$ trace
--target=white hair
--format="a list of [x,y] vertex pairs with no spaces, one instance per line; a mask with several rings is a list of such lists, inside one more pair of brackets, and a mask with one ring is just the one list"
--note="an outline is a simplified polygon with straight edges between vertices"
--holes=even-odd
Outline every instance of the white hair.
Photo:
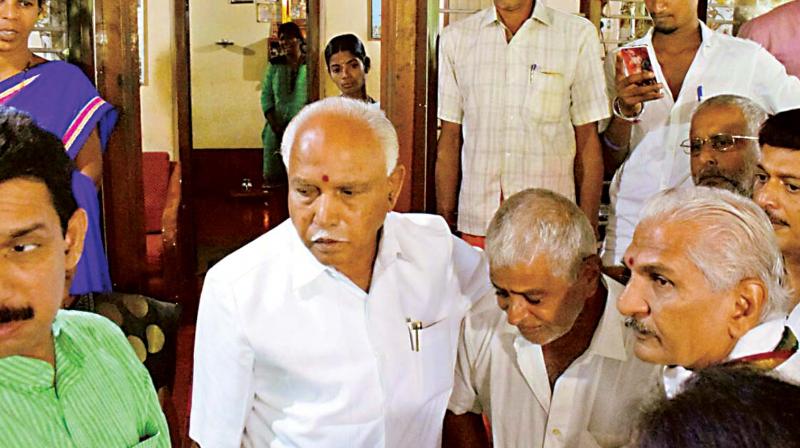
[[552,264],[556,275],[569,280],[575,280],[581,263],[586,257],[596,253],[596,241],[594,233],[587,217],[575,203],[560,195],[549,190],[541,189],[528,189],[517,193],[505,200],[494,216],[488,228],[486,236],[486,251],[493,268],[509,267],[519,263],[531,263],[536,256],[546,255]]
[[701,270],[714,291],[728,291],[745,278],[758,278],[766,285],[768,296],[760,317],[763,321],[786,314],[790,305],[790,293],[786,285],[783,259],[771,223],[762,209],[751,200],[723,189],[698,186],[690,188],[666,190],[652,198],[645,206],[642,212],[640,225],[649,221],[660,223],[693,223],[697,225],[692,240],[685,249],[687,258]]
[[284,133],[281,145],[281,153],[284,164],[288,170],[290,157],[297,136],[297,132],[304,124],[315,116],[327,114],[337,115],[341,117],[357,120],[363,124],[363,129],[353,129],[352,133],[365,132],[372,132],[379,142],[384,152],[387,171],[387,175],[391,174],[397,165],[399,146],[396,130],[383,111],[363,101],[338,96],[323,99],[305,106],[289,123]]

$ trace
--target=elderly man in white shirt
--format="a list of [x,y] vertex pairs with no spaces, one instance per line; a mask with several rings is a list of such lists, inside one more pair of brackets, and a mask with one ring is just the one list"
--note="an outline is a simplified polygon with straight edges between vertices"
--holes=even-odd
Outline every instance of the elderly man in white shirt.
[[208,273],[201,298],[197,328],[190,436],[203,447],[374,447],[439,446],[443,417],[451,389],[460,322],[472,303],[492,292],[484,255],[451,235],[445,221],[438,216],[391,213],[403,182],[404,168],[397,164],[398,146],[396,131],[382,112],[360,101],[344,98],[329,98],[306,107],[289,123],[281,150],[288,171],[290,219],[221,261]]
[[754,202],[726,190],[706,186],[686,189],[671,189],[654,197],[645,208],[631,244],[623,260],[633,274],[617,304],[620,312],[628,317],[627,324],[637,332],[635,354],[643,360],[665,366],[663,380],[668,397],[676,394],[694,370],[717,364],[746,365],[755,368],[773,371],[791,381],[800,382],[800,358],[797,354],[798,340],[785,321],[791,303],[786,287],[783,260],[769,219]]
[[787,74],[784,66],[758,44],[713,31],[697,19],[697,0],[644,0],[654,23],[653,28],[642,38],[629,45],[646,45],[653,70],[625,77],[621,57],[614,50],[606,58],[606,80],[614,114],[610,121],[602,124],[606,171],[617,170],[610,188],[611,206],[602,258],[605,266],[620,265],[622,256],[631,241],[643,205],[652,195],[672,187],[692,185],[689,157],[679,145],[688,137],[692,112],[703,99],[723,94],[735,94],[753,100],[770,114],[800,106],[800,80]]
[[592,222],[596,224],[602,186],[603,168],[597,122],[610,116],[602,71],[603,52],[596,29],[588,20],[550,8],[541,0],[494,0],[492,6],[445,28],[440,39],[438,118],[442,120],[436,164],[437,211],[455,226],[457,209],[457,227],[471,243],[481,245],[488,224],[503,198],[527,188],[537,187],[550,189],[578,202]]
[[587,218],[577,206],[566,198],[548,190],[531,189],[515,194],[506,200],[492,220],[487,233],[487,247],[492,281],[496,289],[496,302],[489,297],[481,300],[465,318],[459,347],[455,383],[445,420],[444,439],[446,446],[489,446],[480,413],[490,420],[494,447],[566,447],[621,446],[629,440],[640,402],[658,391],[658,367],[641,361],[633,355],[634,334],[625,328],[623,319],[614,306],[624,287],[601,273],[593,231]]

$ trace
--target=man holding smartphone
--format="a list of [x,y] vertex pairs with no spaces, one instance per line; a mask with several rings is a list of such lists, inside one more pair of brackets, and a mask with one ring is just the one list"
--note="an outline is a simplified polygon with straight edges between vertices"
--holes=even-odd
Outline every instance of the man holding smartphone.
[[606,266],[620,266],[622,255],[631,241],[643,203],[656,193],[671,187],[692,185],[689,157],[679,145],[688,137],[692,112],[703,99],[722,94],[734,94],[750,98],[771,114],[800,106],[800,80],[787,75],[784,67],[771,55],[757,44],[715,32],[697,19],[697,0],[644,0],[654,25],[646,36],[633,42],[629,46],[646,46],[652,69],[626,76],[620,50],[610,52],[606,59],[606,79],[614,117],[601,125],[605,167],[608,172],[616,171],[611,187],[611,207],[602,260]]

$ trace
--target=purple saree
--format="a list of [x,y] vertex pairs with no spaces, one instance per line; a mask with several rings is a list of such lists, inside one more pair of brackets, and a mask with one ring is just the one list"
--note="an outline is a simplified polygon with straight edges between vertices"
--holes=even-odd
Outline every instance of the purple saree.
[[[117,113],[111,105],[105,102],[81,70],[71,64],[55,61],[40,64],[0,82],[0,104],[26,112],[44,129],[49,131],[61,139],[70,158],[74,160],[94,130],[98,130],[103,151],[117,119]],[[91,179],[77,170],[73,173],[72,186],[77,205],[86,210],[89,220],[84,250],[71,285],[70,294],[77,295],[92,292],[105,292],[111,290],[111,282],[100,229],[100,210],[97,191]]]

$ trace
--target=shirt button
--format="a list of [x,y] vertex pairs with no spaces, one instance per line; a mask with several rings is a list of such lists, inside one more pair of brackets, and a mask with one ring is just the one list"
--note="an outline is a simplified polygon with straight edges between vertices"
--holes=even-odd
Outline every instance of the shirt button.
[[561,436],[561,432],[560,430],[556,428],[557,429],[553,429],[552,432],[553,435],[559,437]]

